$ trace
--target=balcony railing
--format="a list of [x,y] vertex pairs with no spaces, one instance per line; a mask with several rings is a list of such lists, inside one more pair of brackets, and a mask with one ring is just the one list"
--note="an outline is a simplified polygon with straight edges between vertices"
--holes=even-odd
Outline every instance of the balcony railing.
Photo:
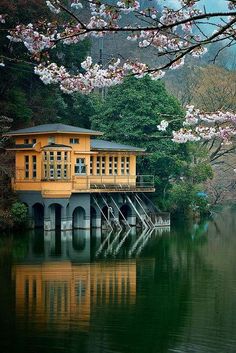
[[95,177],[91,176],[89,177],[90,183],[90,189],[97,189],[120,190],[125,190],[129,191],[140,189],[153,189],[154,187],[154,177],[153,175],[149,175],[127,176],[120,176],[116,175],[118,176],[97,176]]
[[[139,175],[135,176],[127,175],[101,175],[103,176],[95,175],[82,175],[74,176],[69,179],[48,179],[50,180],[43,179],[31,179],[19,178],[19,174],[17,178],[13,178],[12,182],[15,184],[21,183],[26,185],[31,184],[37,183],[39,188],[41,184],[41,189],[48,188],[48,183],[52,183],[56,182],[58,186],[61,182],[63,190],[65,187],[65,183],[71,183],[71,186],[66,187],[66,189],[70,188],[75,191],[86,190],[92,189],[93,190],[129,191],[142,190],[144,191],[147,190],[153,191],[154,187],[154,175]],[[23,187],[26,191],[27,186]]]

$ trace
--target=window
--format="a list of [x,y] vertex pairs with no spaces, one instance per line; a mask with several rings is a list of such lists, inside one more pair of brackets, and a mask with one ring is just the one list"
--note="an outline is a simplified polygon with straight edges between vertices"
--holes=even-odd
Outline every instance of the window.
[[44,152],[44,159],[46,162],[47,158],[47,152]]
[[93,175],[93,156],[91,156],[90,159],[90,175]]
[[54,179],[54,165],[52,164],[50,164],[49,171],[49,175],[50,179]]
[[68,159],[68,152],[65,151],[64,154],[64,160],[67,161]]
[[24,139],[24,144],[29,144],[29,139]]
[[114,174],[117,175],[118,171],[118,157],[114,157]]
[[82,174],[86,174],[86,170],[85,159],[83,158],[76,158],[75,170],[75,174],[79,175]]
[[100,169],[101,161],[101,157],[97,157],[96,166],[96,175],[100,175]]
[[130,157],[126,157],[126,174],[129,175],[130,173]]
[[61,179],[61,166],[59,163],[57,166],[57,178],[60,179]]
[[105,171],[106,167],[106,157],[104,156],[100,159],[102,160],[101,167],[101,171],[102,175],[105,175],[106,169]]
[[32,139],[32,144],[34,144],[38,141],[36,139]]
[[78,144],[79,143],[79,139],[77,138],[70,138],[70,144]]
[[48,143],[51,144],[55,143],[55,137],[51,136],[48,138]]
[[29,156],[25,156],[24,158],[25,162],[25,178],[29,178]]
[[35,178],[37,177],[37,161],[36,156],[32,156],[32,177]]
[[109,175],[112,175],[113,173],[113,158],[111,155],[109,158]]
[[121,175],[124,175],[125,173],[125,157],[121,157]]
[[64,168],[64,178],[67,179],[67,165],[65,165]]
[[54,152],[50,152],[50,161],[54,161]]
[[61,161],[62,157],[61,159],[61,152],[57,152],[57,161]]

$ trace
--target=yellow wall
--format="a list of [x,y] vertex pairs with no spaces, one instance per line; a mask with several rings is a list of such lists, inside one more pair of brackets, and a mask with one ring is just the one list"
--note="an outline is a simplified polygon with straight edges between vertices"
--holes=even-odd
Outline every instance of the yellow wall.
[[[56,197],[69,196],[73,192],[89,191],[91,184],[95,185],[108,184],[125,184],[135,186],[136,180],[136,152],[102,151],[90,151],[90,135],[76,134],[64,134],[53,134],[21,136],[15,138],[16,144],[23,144],[26,137],[31,144],[33,139],[38,140],[31,151],[26,149],[16,151],[16,169],[15,178],[13,181],[13,188],[17,191],[23,191],[30,190],[41,191],[44,197]],[[49,145],[49,137],[55,137],[55,144],[61,144],[72,147],[68,152],[70,156],[70,162],[68,166],[70,173],[68,171],[68,180],[45,180],[44,175],[44,153],[42,147]],[[85,175],[75,175],[74,170],[75,168],[76,158],[84,158],[87,169]],[[118,157],[117,170],[117,175],[110,175],[109,170],[109,156]],[[101,175],[102,169],[100,165],[100,175],[97,175],[96,157],[105,157],[106,163],[105,174]],[[121,157],[128,157],[130,161],[129,164],[129,174],[125,172],[122,176],[121,169]],[[32,157],[37,156],[37,174],[36,178],[32,178]],[[25,156],[29,156],[29,178],[25,178]],[[93,156],[94,161],[93,168],[93,174],[90,176],[90,156]],[[70,144],[70,138],[79,138],[79,144]]]

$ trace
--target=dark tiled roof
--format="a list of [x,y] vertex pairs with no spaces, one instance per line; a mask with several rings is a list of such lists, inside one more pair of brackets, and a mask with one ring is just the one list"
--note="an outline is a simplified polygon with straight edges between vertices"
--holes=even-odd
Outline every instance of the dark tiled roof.
[[44,148],[55,148],[53,147],[60,148],[70,148],[71,150],[72,147],[67,145],[61,144],[52,143],[44,146],[42,147]]
[[102,133],[98,131],[91,130],[78,127],[69,125],[61,124],[45,124],[32,127],[17,130],[8,132],[6,135],[18,135],[22,134],[39,133],[47,133],[45,132],[54,133],[59,132],[78,133],[82,133],[96,135],[102,135]]
[[118,143],[102,140],[96,139],[91,139],[91,148],[92,150],[96,150],[121,151],[130,151],[145,152],[145,149],[128,145],[126,145]]

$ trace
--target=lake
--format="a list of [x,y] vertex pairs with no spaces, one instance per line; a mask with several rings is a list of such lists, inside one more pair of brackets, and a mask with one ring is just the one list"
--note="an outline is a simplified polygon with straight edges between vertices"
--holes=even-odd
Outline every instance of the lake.
[[236,209],[226,208],[209,220],[190,222],[178,222],[170,227],[141,233],[135,230],[114,233],[76,230],[75,232],[44,232],[40,230],[0,236],[0,353],[86,353],[90,352],[123,353],[162,353],[166,352],[187,353],[236,353]]

